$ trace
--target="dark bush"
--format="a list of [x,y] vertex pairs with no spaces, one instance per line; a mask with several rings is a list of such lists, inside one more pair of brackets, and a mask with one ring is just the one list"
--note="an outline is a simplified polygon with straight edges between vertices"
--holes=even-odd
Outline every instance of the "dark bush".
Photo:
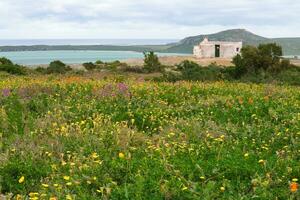
[[200,81],[211,81],[222,80],[224,77],[223,68],[214,64],[211,65],[206,67],[203,67],[194,62],[186,60],[176,66],[177,68],[175,72],[165,72],[161,78],[159,78],[163,81],[167,81],[174,82],[179,80]]
[[25,67],[23,67],[15,64],[14,65],[12,61],[4,57],[3,57],[1,58],[0,59],[0,71],[3,71],[9,73],[9,74],[22,75],[26,74],[26,72]]
[[43,67],[37,67],[35,70],[36,72],[44,74],[47,72],[47,69]]
[[139,73],[143,73],[146,71],[144,69],[138,66],[127,66],[123,68],[122,67],[122,71],[126,72]]
[[148,73],[155,72],[161,72],[163,67],[162,66],[157,55],[153,52],[144,52],[144,67],[145,71],[150,72]]
[[105,63],[100,60],[98,60],[94,63],[97,65],[100,65]]
[[6,64],[4,65],[0,65],[0,71],[2,71],[6,72],[10,74],[19,75],[24,75],[26,74],[25,71],[24,67],[22,67],[18,65],[10,65]]
[[87,62],[89,63],[83,63],[84,68],[89,71],[96,69],[97,66],[93,63],[91,62]]
[[282,51],[282,47],[273,42],[268,44],[261,44],[257,47],[251,46],[247,46],[243,47],[241,51],[241,55],[238,55],[233,58],[233,63],[236,67],[236,70],[234,74],[235,78],[239,78],[243,75],[247,73],[261,73],[262,71],[279,72],[288,68],[291,64],[286,60],[281,61]]
[[235,69],[232,73],[232,76],[235,78],[239,78],[246,73],[247,73],[247,69],[245,63],[244,65],[244,61],[241,56],[241,55],[238,54],[238,55],[234,57],[232,62],[235,64]]
[[72,70],[73,69],[69,66],[68,66],[64,63],[58,60],[57,60],[55,61],[54,61],[50,63],[48,68],[47,69],[47,73],[56,73],[63,74],[67,72]]
[[13,62],[10,60],[4,57],[1,57],[0,60],[0,65],[13,65]]
[[104,67],[110,70],[117,70],[119,68],[124,68],[129,66],[125,63],[123,63],[117,60],[118,61],[109,62],[105,63],[105,66]]

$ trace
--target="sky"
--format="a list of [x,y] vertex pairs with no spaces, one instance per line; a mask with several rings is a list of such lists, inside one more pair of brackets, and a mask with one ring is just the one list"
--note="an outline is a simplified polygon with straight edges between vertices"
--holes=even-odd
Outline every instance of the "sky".
[[294,0],[180,0],[64,0],[0,0],[0,39],[95,39],[179,39],[189,36],[213,33],[227,29],[242,28],[265,37],[300,37],[300,0]]

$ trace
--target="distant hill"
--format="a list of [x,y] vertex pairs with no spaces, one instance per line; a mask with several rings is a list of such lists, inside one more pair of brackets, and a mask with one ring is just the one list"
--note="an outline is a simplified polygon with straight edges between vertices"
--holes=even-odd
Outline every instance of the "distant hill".
[[284,53],[286,55],[300,55],[300,38],[268,38],[257,35],[248,31],[244,29],[231,29],[233,30],[228,30],[220,32],[214,34],[200,35],[196,36],[188,37],[174,44],[170,47],[165,50],[167,52],[175,52],[188,53],[192,53],[194,46],[198,44],[207,36],[209,40],[216,41],[230,41],[237,42],[242,41],[244,45],[257,45],[261,43],[275,42],[279,44],[283,47]]
[[283,47],[284,55],[300,55],[300,38],[268,38],[257,35],[248,31],[244,29],[233,29],[229,30],[223,31],[213,34],[201,35],[189,37],[179,41],[180,42],[164,45],[145,45],[125,46],[103,45],[45,45],[23,46],[0,46],[0,51],[35,51],[58,50],[90,50],[125,51],[135,51],[139,52],[150,51],[162,52],[175,53],[183,53],[192,54],[194,46],[198,44],[206,37],[213,41],[242,41],[244,45],[257,45],[263,43],[275,42],[279,44]]

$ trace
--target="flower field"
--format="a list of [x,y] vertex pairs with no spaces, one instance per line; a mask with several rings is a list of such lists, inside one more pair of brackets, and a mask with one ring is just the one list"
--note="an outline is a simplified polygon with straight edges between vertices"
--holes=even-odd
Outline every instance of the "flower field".
[[73,76],[52,77],[47,75],[38,77],[8,77],[0,80],[0,193],[3,197],[17,199],[140,199],[299,199],[300,159],[300,88],[296,86],[279,86],[271,85],[217,82],[213,83],[182,82],[172,83],[161,83],[139,80],[133,78],[121,80],[117,78],[96,79]]

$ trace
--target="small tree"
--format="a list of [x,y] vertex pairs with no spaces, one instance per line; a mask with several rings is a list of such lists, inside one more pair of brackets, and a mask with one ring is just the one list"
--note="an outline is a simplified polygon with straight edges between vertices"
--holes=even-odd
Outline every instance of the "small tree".
[[261,44],[257,47],[251,46],[247,46],[243,47],[241,51],[241,55],[238,55],[233,58],[233,65],[234,63],[236,67],[235,70],[235,77],[238,78],[244,74],[252,71],[257,72],[262,70],[265,71],[269,71],[278,72],[287,68],[289,64],[290,65],[286,60],[281,60],[282,52],[282,47],[278,45],[275,43],[271,43],[267,44]]
[[277,68],[278,65],[280,65],[280,59],[283,53],[282,52],[282,47],[278,45],[275,43],[271,43],[267,44],[260,44],[258,47],[259,57],[260,55],[259,64],[260,68],[262,68],[265,70],[269,69],[270,68]]
[[152,51],[150,52],[144,52],[144,69],[148,72],[160,72],[162,70],[162,66],[157,55],[153,52]]
[[58,60],[54,61],[50,63],[48,68],[47,69],[47,73],[58,73],[63,74],[67,72],[67,71],[71,71],[72,69],[72,68],[68,66],[64,63],[61,61]]
[[232,63],[236,64],[235,65],[235,71],[234,69],[233,74],[234,78],[239,78],[247,72],[247,69],[244,63],[242,62],[244,61],[241,56],[241,55],[238,54],[238,55],[234,57]]

